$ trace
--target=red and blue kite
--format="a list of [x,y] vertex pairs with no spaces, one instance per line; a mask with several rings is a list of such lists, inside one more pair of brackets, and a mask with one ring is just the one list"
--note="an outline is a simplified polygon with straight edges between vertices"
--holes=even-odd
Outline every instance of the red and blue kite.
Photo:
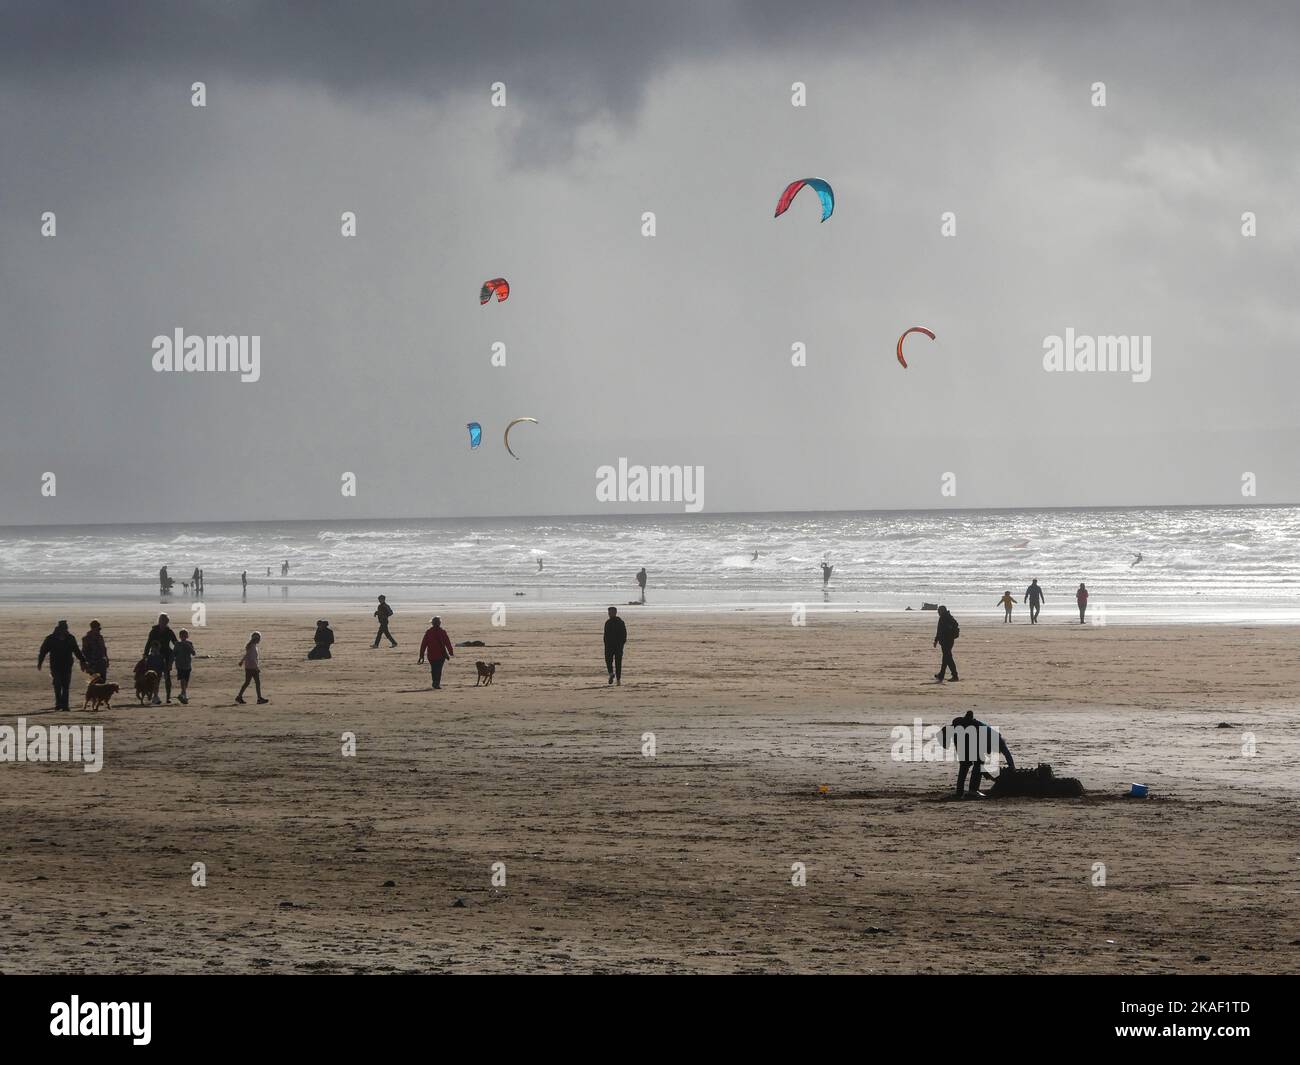
[[799,191],[806,186],[810,187],[816,191],[820,199],[822,208],[822,222],[826,221],[831,215],[834,209],[834,193],[829,183],[823,179],[817,178],[807,178],[795,181],[788,185],[780,197],[776,208],[774,217],[779,217],[788,210]]

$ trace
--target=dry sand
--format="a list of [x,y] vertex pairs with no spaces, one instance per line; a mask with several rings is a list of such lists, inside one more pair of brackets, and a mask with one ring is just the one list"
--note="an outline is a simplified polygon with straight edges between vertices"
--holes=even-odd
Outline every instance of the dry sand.
[[[72,714],[53,714],[48,679],[32,667],[52,609],[0,609],[0,724],[102,722],[107,754],[98,775],[70,765],[0,764],[0,959],[3,972],[779,971],[852,972],[1293,972],[1300,969],[1299,632],[1285,627],[1081,627],[1057,617],[1035,628],[965,617],[957,651],[962,683],[934,684],[933,614],[811,616],[802,629],[773,614],[682,615],[624,607],[631,634],[623,687],[606,686],[599,647],[602,617],[512,612],[508,628],[492,629],[486,610],[442,610],[453,640],[484,638],[491,647],[459,649],[437,693],[415,661],[423,609],[397,601],[399,650],[370,650],[370,609],[213,606],[198,644],[192,704],[139,709],[127,691],[109,714],[83,714],[76,673]],[[890,761],[890,729],[916,717],[939,723],[968,708],[1001,726],[1020,765],[1047,761],[1088,788],[1085,800],[951,802],[954,765]],[[119,683],[127,679],[157,606],[99,606]],[[263,632],[267,706],[232,706],[243,639],[254,626]],[[333,661],[303,661],[319,612],[340,632]],[[474,688],[474,658],[502,662],[492,688]],[[67,607],[75,634],[84,632],[91,608]],[[1122,798],[1133,780],[1151,784],[1151,800]],[[206,863],[207,887],[191,886],[192,862]],[[341,735],[356,733],[357,757],[341,756]],[[794,862],[805,863],[807,886],[791,885]],[[505,863],[506,886],[490,885],[495,862]],[[655,733],[657,756],[642,757],[645,732]],[[1096,862],[1105,863],[1106,886],[1092,885]],[[1244,734],[1253,733],[1258,753],[1243,756]]]

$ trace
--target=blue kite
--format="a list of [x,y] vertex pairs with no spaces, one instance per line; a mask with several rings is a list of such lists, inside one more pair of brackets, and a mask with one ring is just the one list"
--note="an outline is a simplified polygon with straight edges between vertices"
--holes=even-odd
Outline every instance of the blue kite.
[[482,437],[482,432],[481,425],[477,422],[466,423],[470,436],[470,445],[471,449],[475,449],[479,447]]

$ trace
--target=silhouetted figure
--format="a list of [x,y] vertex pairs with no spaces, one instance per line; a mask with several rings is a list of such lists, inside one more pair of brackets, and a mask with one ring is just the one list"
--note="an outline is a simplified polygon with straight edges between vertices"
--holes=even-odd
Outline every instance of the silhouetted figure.
[[1036,624],[1041,608],[1041,603],[1045,601],[1045,594],[1034,577],[1025,593],[1025,602],[1029,605],[1031,624]]
[[824,562],[820,564],[823,575],[823,583],[824,587],[828,587],[828,583],[833,571],[833,565],[826,562]]
[[246,599],[247,585],[247,570],[241,572],[241,588],[242,594]]
[[81,649],[87,673],[100,676],[101,682],[108,682],[109,657],[99,620],[91,620],[89,631],[83,636]]
[[282,577],[288,576],[289,570],[289,563],[287,559],[283,563],[281,569],[281,573]]
[[1141,553],[1137,552],[1131,564],[1131,568],[1139,563],[1143,561],[1143,557]]
[[643,566],[635,577],[640,588],[641,596],[641,601],[645,602],[645,595],[647,580],[647,574],[646,570]]
[[192,573],[191,582],[193,590],[196,595],[201,591],[201,574],[199,568],[196,566]]
[[955,641],[959,636],[959,624],[944,605],[939,605],[938,610],[939,615],[935,638],[932,646],[942,647],[942,659],[940,671],[935,674],[935,679],[942,684],[946,671],[951,670],[951,681],[958,681],[959,679],[952,652]]
[[70,711],[69,692],[74,660],[81,662],[84,669],[85,660],[75,638],[70,632],[67,620],[60,620],[53,631],[45,638],[40,648],[37,666],[38,670],[42,669],[46,656],[50,658],[50,669],[57,710]]
[[332,659],[331,647],[335,639],[335,635],[327,620],[318,620],[314,636],[314,645],[307,655],[307,659]]
[[[1014,771],[1014,760],[999,731],[976,718],[973,711],[967,711],[964,716],[954,718],[950,726],[943,728],[943,746],[954,746],[959,760],[957,783],[957,795],[961,798],[982,798],[979,789],[983,764],[992,755],[995,738],[998,752],[1005,761],[1007,771]],[[969,774],[969,791],[966,790],[966,781]]]
[[541,572],[543,571],[543,561],[540,557],[537,560],[538,567],[538,571]]
[[1004,607],[1005,614],[1004,619],[1004,623],[1012,623],[1012,617],[1013,606],[1017,601],[1010,594],[1008,589],[997,603]]
[[260,632],[254,631],[245,647],[244,654],[239,663],[245,670],[245,680],[235,698],[235,702],[241,704],[245,703],[243,696],[250,683],[255,685],[258,704],[265,704],[270,701],[263,696],[260,680],[260,648],[261,636]]
[[1088,602],[1089,594],[1084,583],[1081,582],[1076,593],[1076,601],[1078,606],[1080,619],[1080,624],[1084,624]]
[[167,566],[163,565],[160,569],[159,573],[160,595],[168,595],[175,581],[168,576]]
[[605,662],[609,677],[608,683],[621,685],[621,672],[623,653],[627,638],[627,630],[624,622],[617,614],[617,608],[612,606],[608,608],[608,618],[605,623],[603,637]]
[[422,664],[427,657],[431,671],[432,689],[441,690],[441,678],[445,660],[454,656],[453,646],[448,634],[441,626],[441,618],[436,616],[431,619],[430,627],[424,635],[420,648],[417,664]]
[[171,668],[177,639],[169,624],[168,614],[159,614],[158,623],[152,627],[146,640],[145,649],[146,655],[151,644],[157,644],[162,660],[163,667],[160,671],[160,677],[164,682],[167,703],[171,703],[172,685]]
[[205,590],[205,577],[203,569],[199,567],[198,572],[198,590],[201,595]]
[[752,555],[751,562],[756,562],[759,557],[759,551],[755,550]]
[[378,619],[378,630],[372,647],[377,649],[381,638],[387,638],[392,647],[396,647],[397,643],[389,631],[388,625],[389,619],[394,613],[393,609],[388,605],[384,595],[378,595],[378,606],[373,616]]

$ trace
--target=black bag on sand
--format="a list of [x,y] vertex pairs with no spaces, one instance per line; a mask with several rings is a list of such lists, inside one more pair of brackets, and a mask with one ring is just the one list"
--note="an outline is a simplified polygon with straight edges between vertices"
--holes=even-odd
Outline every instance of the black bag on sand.
[[1081,783],[1077,778],[1055,778],[1051,764],[1042,763],[1034,769],[1001,770],[987,794],[990,798],[1019,797],[1052,798],[1079,798],[1085,793]]

